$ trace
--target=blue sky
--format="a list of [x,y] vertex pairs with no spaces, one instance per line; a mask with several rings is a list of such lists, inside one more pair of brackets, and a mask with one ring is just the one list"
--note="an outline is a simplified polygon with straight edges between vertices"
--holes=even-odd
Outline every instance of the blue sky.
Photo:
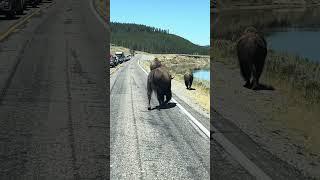
[[110,0],[110,15],[111,21],[129,23],[134,23],[147,25],[163,29],[169,29],[170,33],[178,35],[196,44],[203,45],[210,45],[210,0]]

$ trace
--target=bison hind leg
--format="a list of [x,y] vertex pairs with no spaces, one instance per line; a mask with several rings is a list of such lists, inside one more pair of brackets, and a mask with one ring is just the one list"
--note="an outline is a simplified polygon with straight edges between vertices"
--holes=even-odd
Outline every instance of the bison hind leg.
[[189,88],[189,84],[187,80],[185,80],[185,85],[188,90]]
[[255,62],[254,66],[253,67],[253,76],[252,89],[255,90],[259,89],[260,85],[259,80],[263,70],[264,65],[265,57],[261,57],[261,59],[260,57],[261,61]]
[[166,99],[165,104],[166,104],[171,100],[172,96],[172,92],[170,90],[166,95]]
[[190,90],[192,85],[193,79],[193,78],[192,77],[189,84],[189,88]]
[[159,106],[162,106],[164,103],[164,95],[161,93],[157,93],[157,97],[159,104]]
[[246,82],[246,85],[245,83],[244,87],[249,88],[251,87],[251,83],[250,82],[252,74],[252,64],[246,61],[240,61],[240,71],[242,76]]

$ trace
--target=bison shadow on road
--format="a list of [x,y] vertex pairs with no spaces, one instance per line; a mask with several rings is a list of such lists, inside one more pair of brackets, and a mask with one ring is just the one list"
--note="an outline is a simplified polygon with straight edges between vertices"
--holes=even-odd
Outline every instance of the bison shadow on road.
[[152,110],[158,109],[156,110],[167,109],[174,108],[176,105],[176,103],[168,103],[166,104],[161,106],[157,106],[151,109]]
[[194,88],[188,88],[190,89],[186,88],[188,90],[197,90]]
[[[274,91],[275,89],[273,86],[259,83],[258,85],[259,86],[252,90],[260,91],[258,90],[267,90]],[[246,88],[251,89],[251,87],[249,87],[243,86]]]

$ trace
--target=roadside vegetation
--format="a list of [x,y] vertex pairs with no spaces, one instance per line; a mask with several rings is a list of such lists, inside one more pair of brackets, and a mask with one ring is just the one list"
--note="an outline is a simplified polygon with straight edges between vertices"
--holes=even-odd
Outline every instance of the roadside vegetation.
[[[319,135],[320,123],[319,119],[320,115],[320,64],[295,55],[284,53],[279,53],[269,49],[264,70],[261,78],[261,82],[274,86],[276,90],[287,96],[288,101],[286,104],[287,106],[277,112],[273,116],[278,121],[284,122],[287,126],[289,128],[297,130],[303,134],[306,149],[313,152],[320,152],[320,137]],[[231,68],[239,68],[238,65],[236,53],[236,42],[228,40],[213,40],[213,45],[211,49],[211,53],[212,57],[215,62],[220,62]]]
[[168,30],[164,30],[157,28],[144,25],[135,24],[129,23],[123,23],[111,22],[111,43],[120,46],[126,47],[130,49],[152,53],[161,53],[168,54],[172,53],[177,54],[196,54],[209,55],[209,46],[200,46],[193,43],[183,38],[173,34],[170,34]]

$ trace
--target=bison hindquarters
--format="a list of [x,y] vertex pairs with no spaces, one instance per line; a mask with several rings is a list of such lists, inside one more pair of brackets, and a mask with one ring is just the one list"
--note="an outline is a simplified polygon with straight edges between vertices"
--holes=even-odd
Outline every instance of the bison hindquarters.
[[[172,96],[171,87],[171,77],[169,73],[166,69],[162,68],[157,68],[149,72],[147,85],[148,105],[148,110],[151,110],[151,106],[150,103],[153,90],[156,93],[159,104],[160,107],[167,103],[171,100]],[[164,96],[166,100],[164,102]]]
[[184,77],[185,85],[187,89],[191,89],[192,84],[193,80],[193,75],[190,73],[188,73],[184,75]]
[[[259,85],[259,79],[262,73],[265,62],[265,60],[267,53],[267,45],[263,37],[262,37],[256,33],[247,33],[240,38],[237,45],[237,52],[238,58],[241,74],[244,79],[247,83],[243,86],[245,87],[255,89],[257,89]],[[251,83],[251,79],[252,77],[252,81]]]

